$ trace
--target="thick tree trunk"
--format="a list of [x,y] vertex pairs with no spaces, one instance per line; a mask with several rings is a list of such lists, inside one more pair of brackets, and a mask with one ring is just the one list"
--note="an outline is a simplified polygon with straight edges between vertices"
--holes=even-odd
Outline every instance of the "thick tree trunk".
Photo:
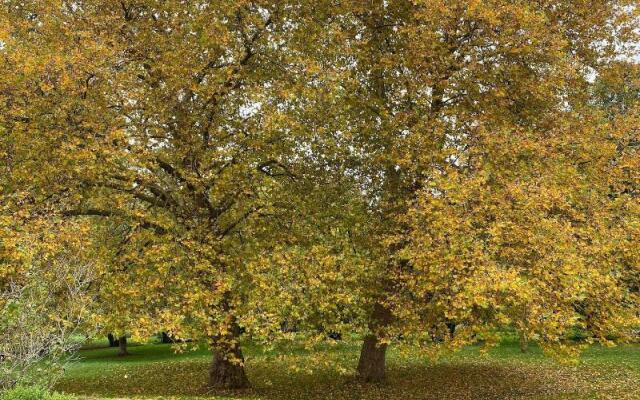
[[232,349],[219,348],[213,350],[213,360],[210,371],[209,380],[209,386],[214,389],[242,389],[250,387],[244,368],[244,359],[239,345],[235,345]]
[[109,343],[109,347],[116,347],[118,346],[118,342],[117,341],[112,333],[109,333],[107,336]]
[[376,336],[372,334],[365,337],[361,351],[357,369],[357,374],[359,379],[364,382],[371,383],[378,383],[382,382],[386,379],[385,360],[387,345],[379,342]]
[[387,344],[380,341],[378,336],[380,333],[379,331],[391,322],[392,316],[391,311],[386,307],[380,303],[376,303],[371,317],[370,326],[371,333],[365,337],[361,351],[357,369],[357,376],[359,380],[369,383],[378,383],[383,382],[386,378],[385,360],[386,354]]
[[119,344],[118,345],[119,347],[118,356],[127,356],[130,354],[129,353],[127,349],[127,340],[126,336],[120,336],[118,340]]
[[251,386],[245,372],[244,365],[244,358],[238,341],[242,330],[234,320],[231,324],[230,334],[221,337],[217,337],[212,339],[213,355],[213,361],[211,365],[209,376],[209,387],[212,389],[244,389]]

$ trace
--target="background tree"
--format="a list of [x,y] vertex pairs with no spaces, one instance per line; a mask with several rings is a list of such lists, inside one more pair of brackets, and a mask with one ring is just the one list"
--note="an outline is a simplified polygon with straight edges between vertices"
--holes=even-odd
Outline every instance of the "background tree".
[[474,165],[467,164],[467,155],[461,158],[461,167],[451,167],[424,193],[411,218],[414,227],[411,244],[406,250],[412,261],[413,269],[407,279],[412,297],[424,305],[418,318],[437,331],[437,315],[444,313],[459,324],[450,343],[455,346],[489,335],[498,328],[513,325],[526,337],[537,340],[547,350],[561,356],[571,355],[575,349],[569,340],[577,330],[589,340],[627,339],[636,322],[637,294],[628,290],[629,265],[637,265],[631,239],[638,216],[630,198],[611,197],[611,189],[621,177],[622,170],[612,160],[618,158],[613,138],[624,133],[612,131],[598,121],[580,118],[563,131],[546,131],[535,137],[531,133],[507,131],[504,138],[493,129],[490,141],[501,141],[494,146],[478,146],[479,154],[470,149],[468,156]]

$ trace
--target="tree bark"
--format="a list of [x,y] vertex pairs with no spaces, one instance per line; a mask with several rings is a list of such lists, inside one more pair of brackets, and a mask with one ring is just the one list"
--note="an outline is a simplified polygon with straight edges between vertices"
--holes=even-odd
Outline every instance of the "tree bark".
[[379,303],[376,303],[371,317],[370,328],[371,333],[365,336],[359,359],[357,370],[357,376],[359,380],[369,383],[380,383],[386,380],[386,368],[385,363],[387,344],[380,341],[379,337],[381,329],[391,322],[392,316],[391,311],[385,306]]
[[245,372],[244,365],[244,359],[239,342],[238,342],[241,331],[241,329],[234,320],[227,335],[216,337],[212,339],[213,359],[209,374],[209,387],[212,389],[244,389],[251,386]]
[[126,336],[120,336],[118,340],[119,351],[118,352],[118,356],[127,356],[130,354],[127,349],[127,340]]
[[242,389],[250,387],[244,368],[244,358],[239,345],[235,345],[232,349],[219,348],[213,350],[213,360],[210,371],[209,380],[209,386],[214,389]]
[[109,343],[109,347],[116,347],[118,346],[118,342],[112,333],[109,333],[107,336]]
[[379,383],[385,381],[386,377],[385,361],[386,355],[387,344],[383,343],[379,343],[377,336],[373,334],[365,336],[357,368],[357,375],[360,381],[371,383]]

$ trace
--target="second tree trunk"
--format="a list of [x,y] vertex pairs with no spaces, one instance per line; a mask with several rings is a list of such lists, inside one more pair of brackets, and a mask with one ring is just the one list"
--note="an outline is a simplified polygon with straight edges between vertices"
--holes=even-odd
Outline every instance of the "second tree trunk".
[[127,340],[126,336],[121,336],[118,340],[119,349],[118,354],[118,356],[125,356],[129,355],[127,348]]
[[357,370],[357,376],[359,380],[369,383],[379,383],[384,381],[386,377],[385,366],[385,361],[387,345],[379,339],[381,332],[391,321],[393,317],[391,311],[385,306],[377,302],[374,307],[369,325],[370,333],[365,336],[359,359]]

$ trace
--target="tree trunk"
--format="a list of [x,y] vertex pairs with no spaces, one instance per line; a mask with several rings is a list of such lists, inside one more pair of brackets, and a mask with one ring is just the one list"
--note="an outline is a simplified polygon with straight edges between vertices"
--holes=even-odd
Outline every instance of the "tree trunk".
[[358,364],[357,371],[358,378],[363,382],[372,383],[378,383],[382,382],[386,379],[385,360],[387,344],[379,343],[376,335],[371,334],[366,336],[362,347]]
[[127,356],[130,354],[129,353],[127,349],[127,340],[126,336],[120,336],[118,340],[119,344],[118,345],[119,347],[118,356]]
[[174,341],[167,332],[161,332],[161,343],[165,344],[174,343]]
[[109,347],[116,347],[118,346],[118,342],[117,341],[112,333],[109,333],[107,336],[109,343]]
[[[385,19],[386,7],[384,0],[374,0],[369,3],[369,16],[365,23],[371,34],[369,42],[370,62],[370,82],[373,92],[371,97],[386,105],[390,104],[388,93],[391,86],[386,84],[385,79],[386,65],[384,59],[391,53],[386,40],[394,34]],[[387,345],[380,340],[384,329],[392,320],[391,310],[379,302],[375,302],[369,322],[369,333],[365,336],[357,368],[357,378],[364,382],[376,383],[384,381],[386,377],[385,366],[385,358]],[[402,189],[400,172],[395,163],[386,163],[385,167],[384,200],[385,205],[383,211],[385,218],[391,220],[401,204]],[[392,288],[391,282],[386,280],[382,283],[380,292],[384,294],[387,290]],[[393,258],[389,258],[389,268],[393,270]],[[389,144],[385,144],[386,151],[392,151]]]
[[446,325],[449,332],[450,337],[448,338],[452,339],[455,335],[456,325],[456,323],[452,321],[449,321],[444,324]]
[[528,337],[526,332],[520,330],[519,335],[519,345],[521,353],[527,353],[528,351]]
[[231,350],[223,348],[213,349],[213,360],[210,371],[209,380],[209,386],[214,389],[243,389],[249,387],[249,382],[244,369],[244,359],[239,345],[235,345]]
[[231,325],[230,333],[221,337],[216,337],[212,339],[213,355],[213,361],[211,365],[209,376],[209,387],[212,389],[244,389],[251,386],[246,375],[244,367],[244,358],[238,340],[242,330],[234,320]]
[[359,359],[357,370],[357,376],[359,380],[369,383],[378,383],[383,382],[386,378],[385,361],[387,344],[380,342],[378,337],[380,329],[384,327],[391,322],[392,316],[391,311],[386,307],[380,303],[376,303],[371,317],[370,326],[371,333],[365,336]]

